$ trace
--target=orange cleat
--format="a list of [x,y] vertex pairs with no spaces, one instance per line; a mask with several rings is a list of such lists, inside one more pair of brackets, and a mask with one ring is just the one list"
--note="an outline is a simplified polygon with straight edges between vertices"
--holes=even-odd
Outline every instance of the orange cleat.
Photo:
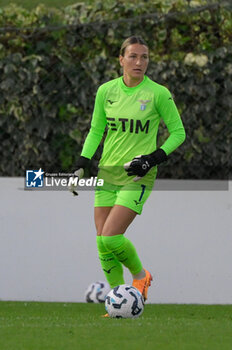
[[109,314],[107,313],[101,316],[101,317],[105,318],[109,317]]
[[141,293],[145,302],[147,299],[148,289],[151,284],[152,279],[153,280],[152,276],[149,271],[148,271],[144,269],[146,275],[143,279],[137,280],[139,279],[134,279],[133,282],[132,286],[133,286],[138,289]]

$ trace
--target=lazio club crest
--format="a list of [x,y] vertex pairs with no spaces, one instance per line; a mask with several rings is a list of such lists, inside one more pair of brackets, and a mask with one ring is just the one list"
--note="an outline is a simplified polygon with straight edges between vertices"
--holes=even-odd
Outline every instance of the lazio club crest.
[[151,102],[151,100],[137,100],[141,103],[140,108],[140,110],[144,111],[146,108],[146,104],[149,102]]

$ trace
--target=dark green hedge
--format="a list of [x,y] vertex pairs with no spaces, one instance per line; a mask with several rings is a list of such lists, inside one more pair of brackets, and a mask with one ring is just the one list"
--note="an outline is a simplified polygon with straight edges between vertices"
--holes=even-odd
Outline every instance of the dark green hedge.
[[[231,135],[232,50],[230,45],[232,37],[232,27],[231,8],[227,5],[212,4],[195,7],[186,7],[186,1],[145,1],[132,5],[117,1],[111,6],[100,3],[93,5],[76,4],[61,11],[40,7],[30,12],[13,6],[0,10],[0,79],[0,176],[23,176],[26,169],[41,167],[49,172],[71,170],[80,152],[89,127],[96,89],[100,84],[121,74],[118,62],[118,53],[122,41],[131,34],[140,34],[150,45],[150,63],[148,74],[154,80],[167,86],[173,93],[187,132],[187,139],[164,166],[160,167],[160,177],[212,179],[228,177],[230,157]],[[100,146],[91,164],[90,173],[95,173],[101,150]],[[159,138],[160,145],[167,136],[166,128],[161,128]]]

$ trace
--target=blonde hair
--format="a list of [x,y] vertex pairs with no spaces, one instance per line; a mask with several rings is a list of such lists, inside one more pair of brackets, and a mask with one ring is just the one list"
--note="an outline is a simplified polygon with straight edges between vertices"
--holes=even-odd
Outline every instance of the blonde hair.
[[120,55],[123,56],[124,56],[126,48],[130,45],[135,44],[137,43],[145,46],[148,47],[147,43],[139,36],[133,36],[129,37],[123,42],[121,47],[120,50]]

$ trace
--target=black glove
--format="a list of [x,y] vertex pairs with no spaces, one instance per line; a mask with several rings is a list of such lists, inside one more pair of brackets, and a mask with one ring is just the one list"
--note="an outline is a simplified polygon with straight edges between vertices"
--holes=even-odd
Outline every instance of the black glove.
[[161,163],[167,160],[167,156],[165,152],[161,149],[159,149],[147,155],[143,155],[135,157],[131,162],[124,164],[124,168],[127,172],[127,175],[130,176],[136,175],[136,178],[133,180],[135,181],[139,180],[141,177],[145,176],[152,167]]
[[77,162],[75,167],[75,171],[79,170],[80,168],[84,169],[85,168],[89,165],[90,159],[86,158],[87,157],[80,156]]
[[[78,180],[82,178],[84,175],[84,170],[88,165],[90,161],[91,160],[85,157],[81,156],[80,156],[75,167],[74,174],[74,175],[78,177]],[[73,185],[72,184],[69,188],[69,191],[75,196],[79,195],[78,194],[77,190],[77,186]]]

